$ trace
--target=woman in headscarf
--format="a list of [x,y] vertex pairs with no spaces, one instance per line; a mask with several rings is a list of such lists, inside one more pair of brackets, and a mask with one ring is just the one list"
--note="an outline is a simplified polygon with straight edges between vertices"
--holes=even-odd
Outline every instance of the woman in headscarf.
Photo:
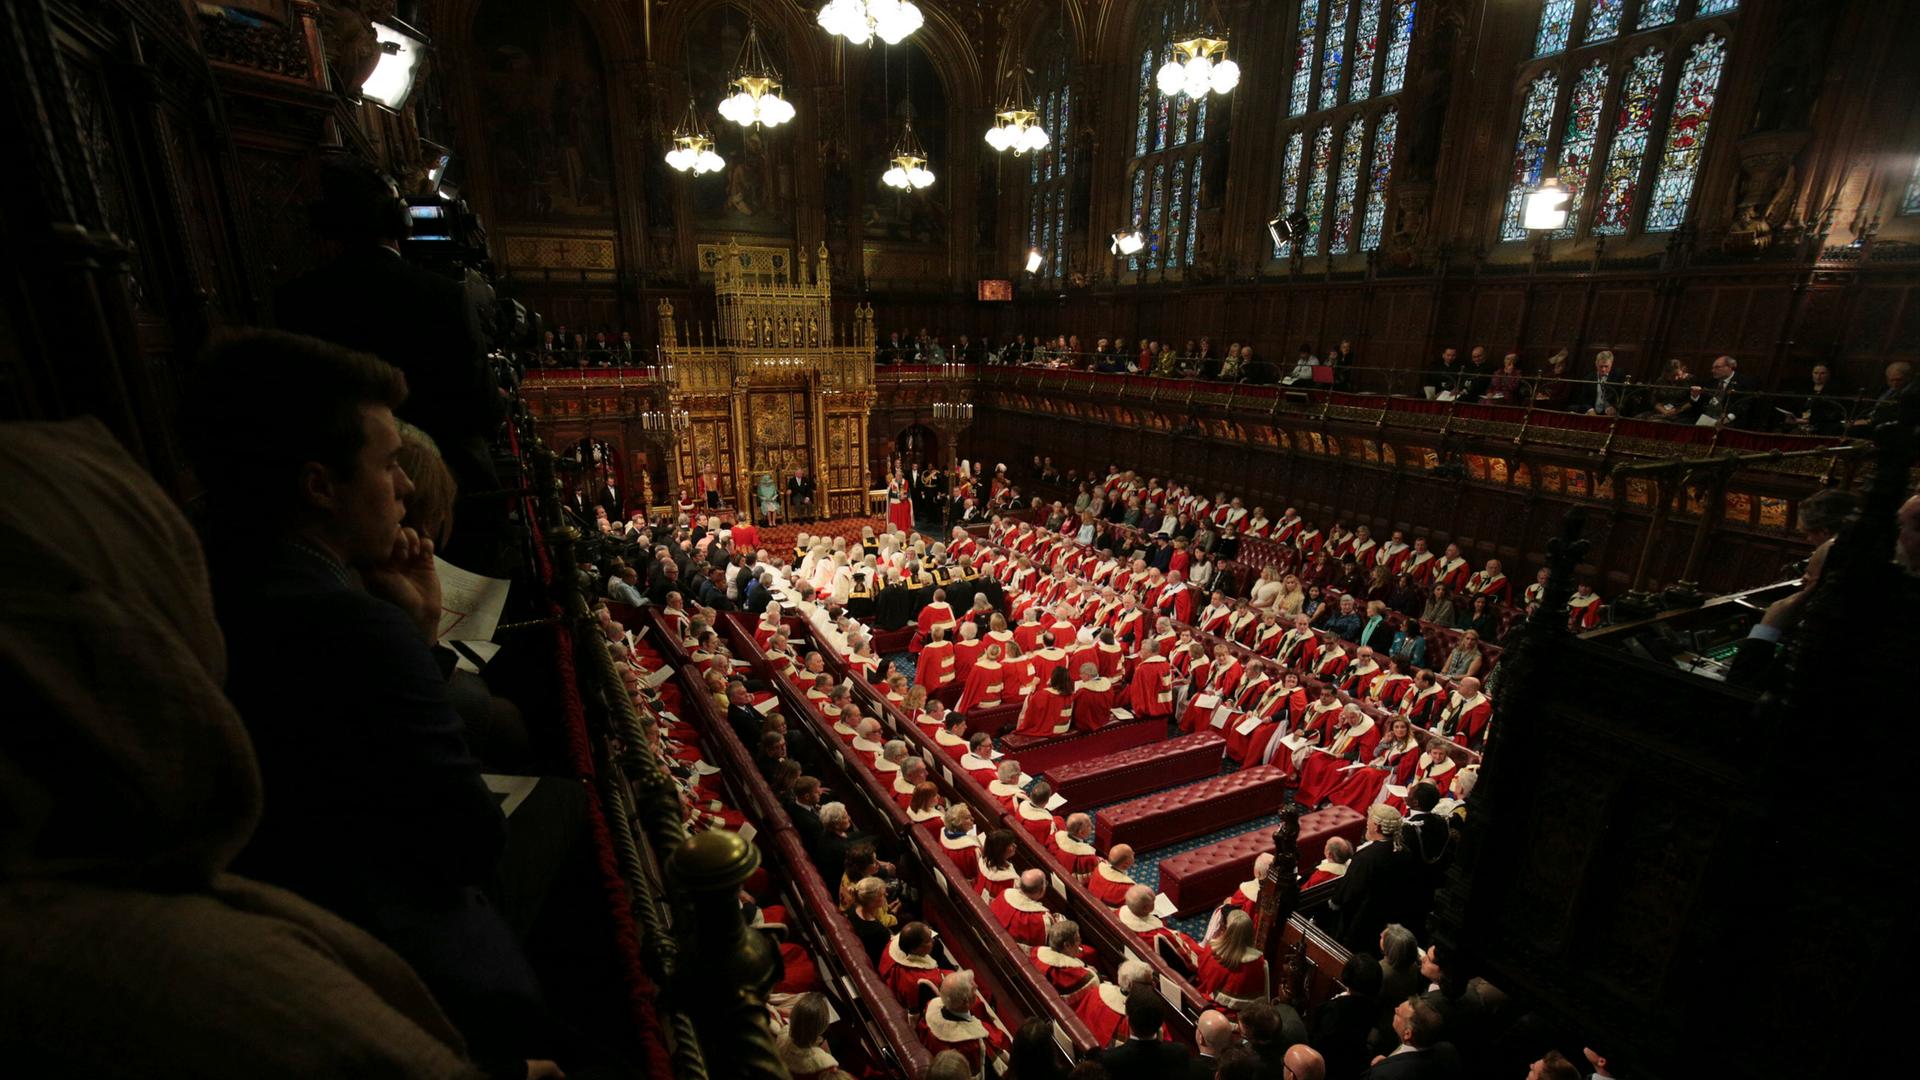
[[[15,425],[0,430],[0,613],[0,691],[21,722],[0,724],[0,977],[0,1012],[10,1030],[34,1037],[9,1041],[8,1068],[22,1075],[251,1077],[282,1075],[480,1077],[460,1038],[406,962],[363,931],[286,891],[225,872],[256,827],[261,805],[259,776],[246,730],[221,690],[226,660],[198,541],[179,512],[95,420]],[[549,1075],[550,1062],[518,1063],[521,1075]]]

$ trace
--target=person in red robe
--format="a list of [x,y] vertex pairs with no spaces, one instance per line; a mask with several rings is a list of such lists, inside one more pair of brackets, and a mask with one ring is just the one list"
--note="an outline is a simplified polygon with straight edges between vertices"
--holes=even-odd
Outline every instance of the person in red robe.
[[1432,727],[1433,733],[1445,737],[1466,748],[1477,752],[1482,748],[1491,718],[1492,702],[1481,690],[1480,679],[1469,676],[1458,679],[1457,688]]
[[996,1027],[991,1028],[973,1015],[976,999],[975,979],[971,971],[957,971],[942,980],[938,997],[927,1004],[916,1025],[917,1034],[929,1051],[936,1055],[945,1050],[953,1050],[965,1058],[971,1077],[987,1075],[993,1061],[1004,1057],[1009,1041],[1005,1033]]
[[1004,889],[1017,883],[1019,874],[1010,861],[1019,844],[1015,834],[1007,828],[996,828],[987,832],[981,839],[979,847],[977,876],[975,882],[976,890],[982,899],[990,902]]
[[1467,595],[1485,595],[1503,607],[1512,603],[1512,585],[1504,573],[1499,559],[1489,559],[1482,570],[1469,576],[1464,585]]
[[1113,908],[1124,907],[1129,891],[1137,884],[1128,873],[1135,860],[1135,854],[1131,845],[1122,844],[1111,847],[1106,859],[1098,861],[1086,882],[1088,889],[1097,899]]
[[1253,944],[1254,919],[1237,908],[1226,915],[1218,931],[1197,949],[1195,987],[1225,1010],[1235,1012],[1254,1001],[1269,997],[1271,989],[1266,960]]
[[989,906],[995,920],[1017,942],[1030,947],[1047,944],[1047,930],[1060,917],[1047,909],[1043,901],[1047,887],[1046,875],[1042,870],[1033,869],[1020,873],[1016,885],[1004,889],[994,898]]
[[1453,595],[1463,591],[1472,573],[1471,567],[1461,553],[1457,545],[1449,544],[1441,557],[1435,560],[1435,565],[1430,575],[1431,584],[1445,584]]
[[[1135,990],[1158,992],[1154,970],[1142,961],[1130,959],[1121,963],[1112,982],[1102,982],[1078,999],[1074,1006],[1076,1013],[1092,1032],[1101,1047],[1111,1047],[1126,1042],[1131,1034],[1125,1008],[1127,994]],[[1160,1039],[1173,1042],[1171,1028],[1163,1024]]]
[[1194,610],[1194,592],[1185,582],[1183,574],[1179,571],[1171,571],[1167,576],[1166,584],[1161,590],[1152,607],[1157,613],[1169,616],[1178,624],[1190,623]]
[[1172,719],[1173,711],[1173,695],[1168,664],[1165,658],[1159,655],[1157,643],[1150,641],[1142,647],[1142,657],[1136,665],[1129,686],[1129,707],[1136,717],[1164,720]]
[[1130,931],[1140,936],[1149,948],[1162,957],[1171,954],[1191,969],[1197,961],[1197,946],[1189,935],[1165,924],[1161,918],[1153,914],[1156,898],[1154,891],[1144,885],[1135,885],[1127,892],[1125,904],[1116,914],[1117,919]]
[[1035,946],[1029,953],[1030,961],[1065,1002],[1073,1006],[1082,995],[1090,993],[1100,982],[1098,974],[1087,965],[1083,952],[1078,924],[1062,917],[1049,926],[1046,944]]
[[1022,614],[1022,621],[1013,628],[1014,639],[1020,646],[1023,652],[1031,652],[1039,648],[1042,635],[1045,633],[1045,627],[1039,622],[1041,611],[1036,607],[1030,607]]
[[1041,780],[1030,786],[1023,798],[1016,800],[1012,808],[1018,824],[1038,842],[1044,845],[1049,843],[1053,834],[1060,828],[1060,822],[1047,807],[1053,796],[1052,788],[1047,781]]
[[1235,717],[1226,727],[1227,752],[1244,767],[1257,764],[1275,735],[1285,731],[1304,716],[1309,703],[1308,695],[1297,671],[1286,671],[1278,683],[1270,685],[1264,690],[1247,714]]
[[916,664],[914,683],[925,688],[931,692],[952,684],[957,678],[955,654],[955,645],[947,640],[947,627],[937,625],[933,630],[929,641],[923,646]]
[[1029,658],[1032,670],[1032,676],[1042,687],[1052,683],[1052,675],[1057,670],[1068,671],[1071,680],[1072,667],[1068,666],[1068,653],[1056,645],[1056,639],[1052,631],[1042,631],[1039,648],[1032,651]]
[[980,838],[974,826],[970,808],[964,803],[957,802],[945,808],[942,820],[942,826],[937,835],[937,841],[947,856],[953,860],[964,879],[970,880],[977,876]]
[[1316,807],[1343,775],[1343,771],[1349,764],[1368,761],[1382,736],[1373,717],[1350,703],[1342,709],[1324,747],[1314,748],[1301,763],[1301,780],[1295,799],[1303,805]]
[[1277,732],[1264,749],[1261,764],[1273,763],[1295,771],[1313,748],[1327,744],[1331,730],[1345,704],[1337,696],[1332,685],[1322,685],[1318,698],[1308,705],[1304,713],[1294,718],[1291,734],[1304,741],[1304,745],[1291,749],[1282,741]]
[[928,640],[934,627],[943,626],[951,633],[957,625],[953,610],[946,602],[945,589],[935,589],[932,601],[921,610],[916,621],[916,631],[909,643],[909,652],[917,655]]
[[1600,625],[1605,605],[1594,591],[1591,582],[1583,581],[1577,584],[1575,595],[1569,598],[1569,628],[1577,633],[1595,629]]
[[1080,680],[1074,684],[1072,700],[1072,717],[1074,729],[1093,732],[1103,727],[1112,720],[1114,707],[1122,692],[1114,682],[1101,674],[1097,665],[1092,662],[1080,665]]
[[1002,697],[1003,702],[1020,702],[1040,687],[1034,677],[1031,658],[1020,651],[1017,643],[1009,643],[1001,661],[1005,692]]
[[934,996],[951,970],[941,968],[932,955],[934,934],[926,924],[918,921],[905,924],[883,950],[878,965],[878,973],[904,1007],[910,1011],[919,1009],[927,998],[923,996],[923,985],[929,988]]
[[958,639],[953,645],[954,678],[964,687],[967,678],[973,667],[981,656],[987,643],[979,637],[979,628],[975,622],[968,620],[958,624]]
[[1072,813],[1066,820],[1065,828],[1055,833],[1052,839],[1055,856],[1079,882],[1086,884],[1100,860],[1092,843],[1094,831],[1091,818],[1086,813]]
[[1024,785],[1027,779],[1022,772],[1018,761],[1003,757],[997,761],[995,778],[988,784],[988,792],[1010,812],[1027,797]]
[[1250,917],[1257,916],[1260,889],[1275,859],[1275,855],[1270,852],[1264,852],[1256,856],[1253,865],[1252,878],[1237,885],[1235,890],[1221,905],[1218,916],[1209,928],[1210,932],[1219,930],[1219,921],[1232,911],[1244,912]]
[[960,767],[983,786],[990,784],[998,777],[998,764],[992,757],[992,736],[985,732],[976,732],[968,737],[968,749],[959,759]]
[[1419,745],[1414,735],[1411,722],[1405,716],[1397,716],[1389,723],[1387,735],[1378,742],[1364,767],[1341,772],[1325,795],[1330,804],[1346,806],[1362,813],[1376,801],[1383,786],[1390,783],[1405,787],[1419,758]]
[[1349,840],[1336,836],[1328,839],[1324,847],[1322,860],[1314,867],[1300,887],[1304,890],[1343,877],[1350,864],[1354,848]]
[[1073,686],[1070,676],[1064,668],[1054,668],[1051,685],[1038,689],[1024,700],[1014,734],[1035,737],[1052,737],[1066,734],[1072,730],[1074,721]]
[[968,673],[963,692],[957,707],[963,713],[1000,707],[1007,692],[1006,675],[1001,659],[1001,648],[997,645],[989,645]]

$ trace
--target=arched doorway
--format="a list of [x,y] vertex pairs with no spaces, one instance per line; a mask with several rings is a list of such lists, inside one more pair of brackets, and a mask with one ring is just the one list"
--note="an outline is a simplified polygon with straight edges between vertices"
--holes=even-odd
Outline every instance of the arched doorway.
[[902,471],[911,471],[916,468],[935,467],[941,465],[939,437],[933,430],[925,425],[916,423],[902,430],[895,440],[895,460]]
[[558,463],[564,481],[575,496],[569,503],[591,515],[594,506],[604,507],[611,521],[622,521],[633,509],[645,509],[643,492],[628,492],[619,448],[609,440],[590,436],[578,440],[561,453]]

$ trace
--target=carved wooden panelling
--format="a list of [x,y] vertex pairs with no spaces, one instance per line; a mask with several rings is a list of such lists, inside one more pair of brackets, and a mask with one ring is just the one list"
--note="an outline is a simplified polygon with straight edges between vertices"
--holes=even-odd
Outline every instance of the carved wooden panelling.
[[503,237],[504,267],[520,271],[540,269],[588,272],[589,276],[611,276],[616,267],[615,241],[611,232],[580,234],[508,234]]

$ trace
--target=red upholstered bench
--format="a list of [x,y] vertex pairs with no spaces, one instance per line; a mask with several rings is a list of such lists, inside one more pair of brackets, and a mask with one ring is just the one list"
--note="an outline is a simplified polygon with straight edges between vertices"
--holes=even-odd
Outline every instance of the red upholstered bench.
[[1020,710],[1020,702],[1015,702],[991,708],[973,710],[965,715],[969,734],[984,732],[997,739],[1003,732],[1011,730],[1017,723]]
[[1148,851],[1278,811],[1286,784],[1286,773],[1267,764],[1183,787],[1163,791],[1103,809],[1097,816],[1096,826],[1099,849],[1104,850],[1114,844],[1127,843],[1139,851]]
[[1142,719],[1111,723],[1093,732],[1074,732],[1059,736],[1024,736],[1010,733],[1002,741],[1002,748],[1008,754],[1018,758],[1025,772],[1036,774],[1076,762],[1164,740],[1166,725],[1164,719]]
[[[1180,916],[1210,909],[1225,900],[1239,883],[1251,878],[1254,861],[1259,855],[1273,851],[1271,829],[1259,829],[1159,861],[1159,889],[1174,904]],[[1364,832],[1365,817],[1346,806],[1334,806],[1302,816],[1298,846],[1302,879],[1322,858],[1327,840],[1338,835],[1357,843]]]
[[880,655],[907,651],[915,630],[912,626],[893,631],[877,631],[872,636],[872,644],[875,654]]
[[1225,740],[1210,730],[1151,743],[1088,760],[1071,761],[1045,770],[1056,792],[1066,797],[1070,808],[1076,810],[1122,800],[1156,790],[1209,778],[1218,774],[1225,749]]

